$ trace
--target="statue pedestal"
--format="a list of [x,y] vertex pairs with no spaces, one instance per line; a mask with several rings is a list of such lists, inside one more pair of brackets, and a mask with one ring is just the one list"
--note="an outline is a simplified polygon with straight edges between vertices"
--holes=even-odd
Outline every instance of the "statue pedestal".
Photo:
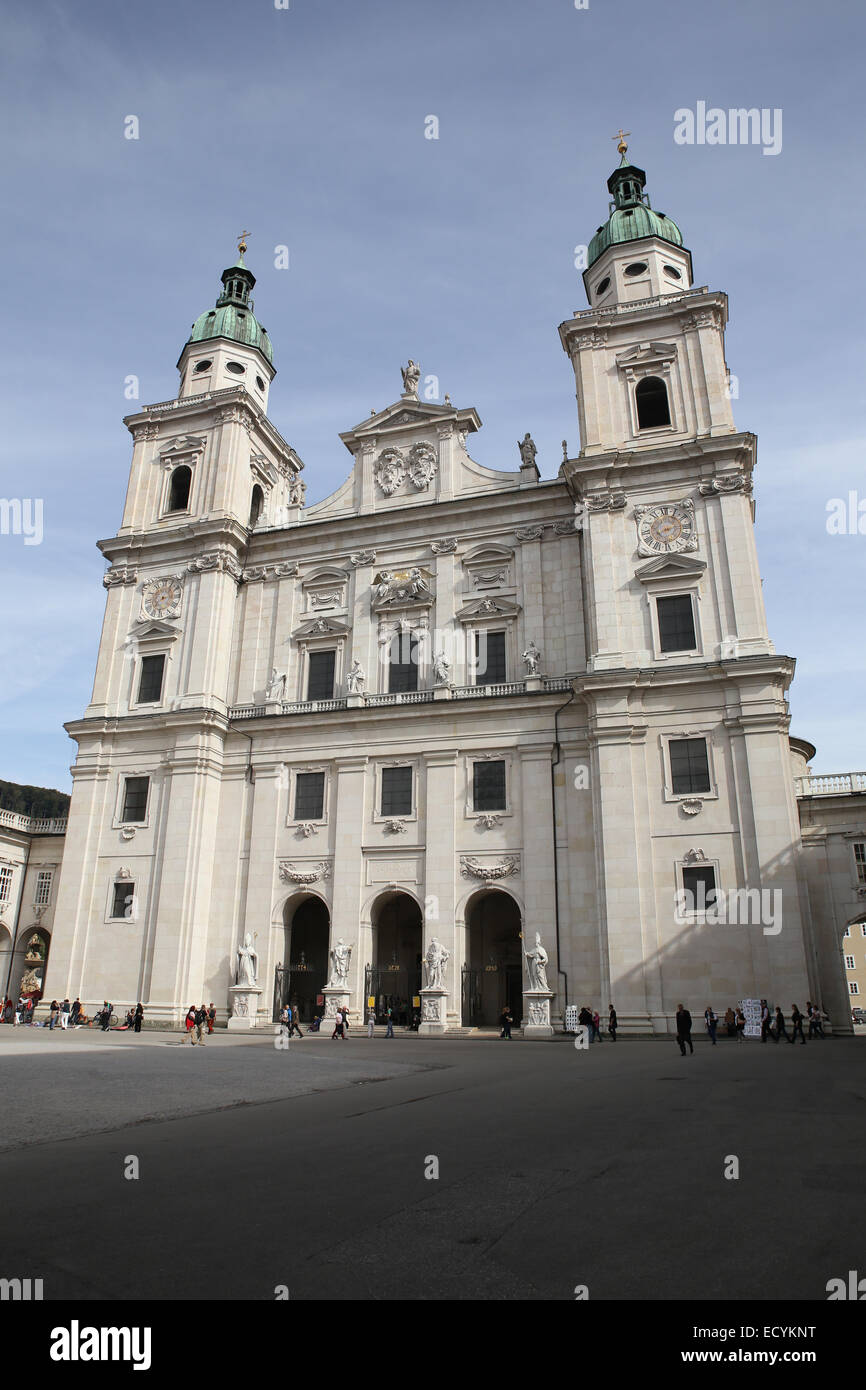
[[434,686],[433,694],[434,702],[437,701],[450,699],[452,694],[451,684]]
[[266,714],[280,714],[282,711],[282,703],[280,700],[266,699],[264,706],[264,710]]
[[421,1002],[421,1022],[418,1030],[420,1035],[440,1035],[446,1033],[447,1004],[448,992],[445,987],[423,987],[420,992]]
[[348,988],[331,986],[325,986],[322,991],[324,998],[324,1019],[330,1022],[332,1026],[335,1019],[338,1007],[349,1006],[350,994]]
[[347,708],[359,708],[363,706],[365,702],[363,694],[356,692],[351,692],[347,694],[346,699]]
[[245,984],[230,986],[229,993],[232,1012],[227,1024],[228,1031],[246,1031],[255,1027],[260,998],[263,992],[262,988],[256,985]]
[[527,676],[525,682],[526,692],[532,692],[542,691],[543,687],[543,680],[541,676],[537,674]]
[[553,996],[553,991],[531,990],[525,990],[523,994],[524,1006],[524,1021],[523,1034],[524,1038],[535,1038],[550,1037],[555,1034],[550,1019],[550,1002]]

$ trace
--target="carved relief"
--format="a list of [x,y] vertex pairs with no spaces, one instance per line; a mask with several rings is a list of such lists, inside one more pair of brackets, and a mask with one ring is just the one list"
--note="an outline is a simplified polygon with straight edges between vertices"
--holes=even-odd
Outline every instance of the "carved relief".
[[462,855],[460,859],[461,873],[462,877],[473,877],[483,881],[491,881],[505,878],[520,872],[520,861],[519,856],[513,855],[505,856],[501,861],[489,863],[481,863],[475,857]]
[[699,489],[701,495],[707,496],[740,492],[750,496],[752,492],[752,480],[745,473],[739,472],[737,473],[716,475],[715,477],[700,484]]
[[421,442],[413,445],[409,452],[408,459],[408,472],[411,483],[419,490],[428,489],[438,470],[438,464],[435,449],[429,444]]
[[103,575],[103,585],[107,588],[123,585],[137,584],[138,572],[134,567],[114,566]]
[[434,555],[443,555],[452,554],[456,552],[458,544],[457,538],[450,537],[431,542],[431,549]]
[[404,482],[406,474],[405,463],[401,453],[395,448],[391,447],[383,450],[380,454],[374,469],[374,477],[383,494],[387,496],[392,496]]
[[301,884],[311,884],[319,880],[326,880],[330,878],[332,871],[331,861],[324,860],[305,869],[299,868],[289,861],[279,861],[279,877],[285,882]]

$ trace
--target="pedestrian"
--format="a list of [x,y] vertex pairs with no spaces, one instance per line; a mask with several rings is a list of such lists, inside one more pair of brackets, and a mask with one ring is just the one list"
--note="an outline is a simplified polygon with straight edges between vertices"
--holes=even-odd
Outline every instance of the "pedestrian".
[[108,1001],[104,1001],[104,1004],[102,1020],[102,1031],[109,1031],[113,1009],[113,1004]]
[[579,1012],[578,1017],[578,1024],[585,1030],[585,1034],[588,1038],[587,1047],[592,1040],[592,1014],[587,1006],[583,1006]]
[[616,1034],[618,1026],[618,1021],[616,1012],[612,1003],[609,1006],[609,1018],[608,1031],[611,1037],[612,1041],[616,1042]]
[[780,1007],[778,1005],[775,1010],[775,1022],[773,1030],[774,1041],[777,1043],[783,1035],[787,1041],[791,1041],[787,1033],[784,1016]]
[[816,1036],[824,1039],[826,1036],[823,1029],[823,1023],[828,1017],[823,1011],[820,1005],[815,1004],[813,1010],[813,1015],[815,1023]]
[[705,1013],[705,1025],[713,1046],[716,1046],[716,1032],[718,1020],[711,1007],[707,1006]]
[[71,1006],[67,996],[62,1002],[60,1010],[60,1022],[62,1031],[67,1031],[70,1016]]
[[208,1007],[207,1014],[207,1030],[209,1036],[213,1034],[215,1024],[216,1012],[214,1003],[211,1002]]
[[746,1018],[742,1008],[738,1006],[736,1012],[736,1032],[738,1041],[745,1041],[745,1036]]
[[370,1010],[368,1015],[367,1028],[367,1034],[368,1038],[374,1038],[375,1020],[375,1016],[374,1011]]
[[76,999],[73,1003],[70,1013],[70,1022],[75,1028],[79,1023],[81,1012],[81,1004],[80,1000],[77,996]]
[[136,1006],[133,1018],[133,1029],[135,1033],[140,1033],[142,1026],[144,1015],[144,1011],[143,1004],[139,1001]]
[[592,1013],[591,1019],[592,1021],[592,1041],[604,1042],[600,1029],[600,1016],[597,1010]]
[[49,1031],[53,1031],[54,1028],[59,1019],[60,1007],[56,999],[51,1001],[49,1012]]
[[799,1035],[802,1045],[806,1045],[806,1040],[803,1031],[803,1016],[795,1002],[792,1006],[792,1033],[791,1040],[792,1044],[796,1042],[797,1036]]
[[14,1019],[14,1026],[20,1026],[23,1019],[25,1008],[25,1001],[23,995],[19,997],[18,1002],[15,1008]]
[[344,1023],[342,1011],[338,1008],[335,1013],[334,1018],[334,1029],[331,1035],[332,1039],[337,1038],[344,1040]]
[[506,1003],[500,1016],[500,1023],[501,1027],[500,1038],[510,1040],[512,1039],[511,1030],[513,1023],[513,1019],[509,1007]]
[[686,1043],[692,1055],[694,1051],[691,1037],[692,1019],[690,1013],[681,1002],[677,1007],[676,1018],[676,1035],[681,1055],[686,1056]]
[[770,1032],[771,1026],[771,1021],[769,1007],[766,999],[761,999],[761,1042],[765,1043]]
[[191,1043],[195,1044],[195,1035],[194,1031],[195,1019],[195,1006],[191,1005],[185,1018],[185,1025],[186,1031]]
[[289,1038],[296,1032],[300,1038],[304,1037],[299,1024],[299,1009],[297,1003],[293,1009],[290,1005],[288,1008]]
[[724,1017],[727,1035],[732,1038],[736,1036],[736,1016],[732,1007],[728,1006]]
[[347,1038],[349,1033],[349,1008],[344,1004],[340,1010],[343,1022],[343,1039]]
[[203,1002],[195,1012],[195,1021],[196,1037],[197,1041],[200,1045],[204,1045],[203,1030],[207,1021],[207,1010]]
[[810,1039],[814,1037],[824,1037],[821,1019],[822,1019],[821,1011],[817,1005],[807,1001],[807,1013],[809,1021],[809,1035]]
[[394,1018],[394,1011],[392,1007],[389,1007],[387,1011],[387,1017],[386,1038],[393,1038],[394,1036],[393,1024]]

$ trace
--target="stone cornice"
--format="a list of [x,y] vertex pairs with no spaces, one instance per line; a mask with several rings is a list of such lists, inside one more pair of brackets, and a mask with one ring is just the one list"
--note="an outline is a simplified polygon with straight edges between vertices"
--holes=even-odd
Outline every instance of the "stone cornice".
[[240,522],[230,517],[215,517],[162,529],[158,527],[141,530],[122,531],[115,536],[97,541],[97,547],[105,557],[113,563],[128,566],[157,563],[178,563],[191,560],[220,546],[229,547],[239,555],[246,548],[250,533]]
[[578,694],[590,701],[595,694],[641,688],[663,689],[668,686],[717,684],[721,681],[732,682],[776,680],[785,691],[793,677],[796,661],[788,656],[773,654],[748,656],[704,663],[694,663],[646,668],[619,668],[588,673],[575,677],[574,684]]
[[[633,336],[635,324],[660,325],[656,331],[661,332],[661,325],[682,321],[682,327],[693,327],[687,320],[693,316],[715,310],[719,317],[719,325],[723,328],[727,321],[728,299],[724,291],[714,291],[705,286],[686,291],[679,295],[663,295],[608,308],[577,310],[571,319],[565,320],[559,327],[560,340],[565,352],[570,354],[581,347],[583,337],[603,333],[609,341],[620,327]],[[592,346],[603,345],[595,341]]]
[[287,442],[243,386],[236,386],[198,395],[174,399],[145,406],[138,412],[122,419],[135,439],[137,430],[146,430],[148,438],[167,437],[179,430],[183,421],[190,418],[198,419],[198,428],[206,427],[199,417],[233,406],[248,414],[253,429],[261,434],[285,463],[290,463],[297,472],[304,468],[303,462],[292,446]]
[[[718,478],[743,476],[742,491],[749,484],[756,457],[756,436],[750,432],[734,432],[651,446],[623,447],[564,460],[560,467],[560,477],[578,499],[587,493],[658,486],[669,483],[671,474],[678,473],[680,484],[700,490]],[[729,490],[723,481],[721,487],[709,487],[710,492]]]

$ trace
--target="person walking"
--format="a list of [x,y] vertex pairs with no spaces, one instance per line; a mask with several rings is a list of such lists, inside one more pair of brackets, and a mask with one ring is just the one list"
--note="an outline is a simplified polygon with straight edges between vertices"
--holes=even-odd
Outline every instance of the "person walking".
[[618,1021],[616,1012],[612,1003],[609,1006],[609,1016],[608,1031],[611,1037],[612,1041],[616,1042],[616,1034],[618,1026]]
[[207,1026],[208,1036],[212,1035],[214,1030],[216,1014],[215,1004],[211,1002],[208,1007],[207,1014]]
[[732,1007],[728,1006],[725,1013],[724,1018],[727,1034],[731,1038],[736,1037],[736,1017]]
[[815,1025],[816,1036],[824,1039],[826,1036],[823,1029],[823,1023],[828,1017],[823,1011],[820,1005],[816,1003],[813,1008],[813,1014]]
[[370,1010],[367,1023],[367,1034],[368,1038],[374,1038],[375,1022],[375,1016],[374,1011]]
[[343,1036],[344,1040],[348,1037],[349,1031],[349,1011],[348,1006],[343,1005],[340,1010],[343,1022]]
[[207,1009],[202,1002],[195,1013],[195,1022],[196,1040],[200,1045],[204,1045],[203,1029],[205,1028],[207,1020]]
[[70,1002],[67,997],[63,1001],[60,1008],[60,1023],[62,1031],[66,1031],[68,1027],[71,1009]]
[[194,1030],[195,1020],[195,1006],[191,1005],[184,1020],[187,1033],[191,1043],[195,1044],[195,1034]]
[[144,1014],[143,1004],[139,1001],[136,1006],[134,1013],[133,1024],[133,1029],[135,1033],[140,1033],[142,1026]]
[[394,1036],[393,1024],[394,1018],[394,1011],[392,1007],[389,1007],[387,1011],[387,1017],[386,1038],[393,1038]]
[[25,1008],[25,1000],[23,995],[21,995],[15,1008],[14,1019],[14,1026],[19,1026],[22,1024]]
[[73,1003],[70,1013],[70,1023],[74,1027],[78,1025],[81,1014],[81,1004],[80,1000],[77,996],[76,999]]
[[52,1000],[50,1005],[49,1018],[49,1031],[53,1031],[54,1028],[59,1019],[60,1007],[57,1000]]
[[738,1041],[745,1041],[745,1036],[746,1018],[742,1008],[738,1006],[736,1012],[736,1033]]
[[337,1038],[345,1040],[343,1031],[344,1027],[343,1015],[341,1009],[337,1009],[334,1016],[334,1029],[331,1035],[332,1039]]
[[775,1024],[773,1030],[774,1040],[777,1044],[783,1035],[787,1041],[791,1041],[786,1030],[785,1021],[781,1008],[778,1005],[775,1010]]
[[792,1023],[792,1030],[791,1043],[794,1044],[799,1034],[802,1045],[806,1045],[806,1040],[803,1031],[803,1016],[795,1002],[792,1006],[792,1013],[791,1017]]
[[510,1040],[512,1039],[511,1029],[513,1022],[513,1018],[510,1012],[509,1006],[506,1004],[500,1016],[500,1023],[501,1027],[500,1038]]
[[686,1056],[686,1044],[687,1044],[692,1055],[694,1051],[691,1037],[692,1019],[690,1013],[681,1002],[677,1007],[676,1018],[676,1035],[681,1055]]
[[108,1001],[104,1001],[102,1020],[102,1031],[109,1031],[113,1009],[113,1004]]
[[716,1032],[718,1020],[711,1007],[707,1006],[705,1013],[705,1025],[713,1046],[716,1046]]
[[597,1010],[594,1010],[591,1017],[592,1025],[592,1041],[604,1042],[600,1029],[600,1016]]
[[765,1043],[770,1032],[771,1022],[769,1007],[766,999],[761,999],[761,1042]]
[[296,1032],[301,1039],[304,1036],[299,1023],[299,1008],[297,1004],[294,1007],[288,1006],[289,1038]]

